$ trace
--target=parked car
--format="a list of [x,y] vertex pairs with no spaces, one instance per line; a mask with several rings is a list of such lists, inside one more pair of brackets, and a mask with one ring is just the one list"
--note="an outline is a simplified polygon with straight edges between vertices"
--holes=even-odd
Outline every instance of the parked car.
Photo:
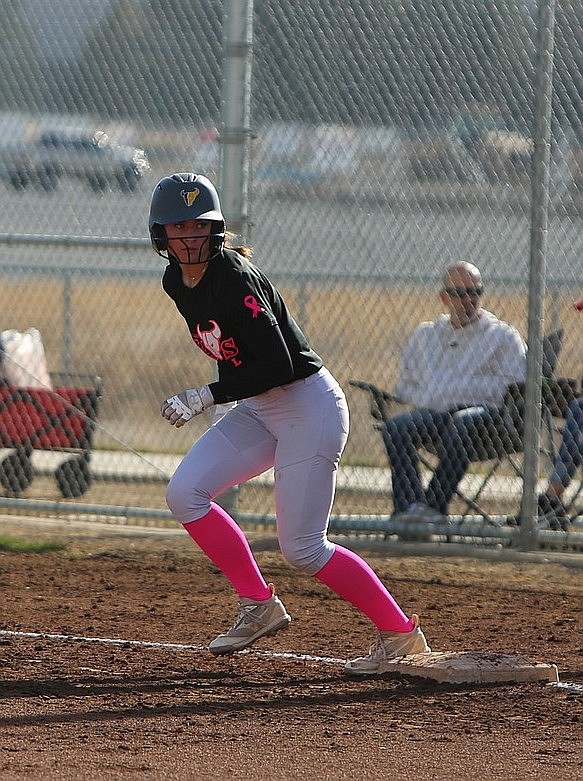
[[533,150],[533,142],[529,137],[516,132],[505,130],[487,130],[478,138],[474,139],[471,146],[462,142],[459,138],[450,134],[424,141],[412,141],[408,148],[408,157],[409,171],[414,178],[421,181],[457,181],[462,182],[481,181],[485,178],[490,181],[505,184],[525,181],[529,175]]
[[89,185],[94,191],[99,192],[109,187],[117,187],[126,193],[134,191],[142,177],[150,170],[150,165],[144,150],[112,143],[104,130],[92,133],[72,131],[50,130],[40,134],[37,140],[25,142],[11,149],[4,150],[0,163],[0,176],[17,189],[23,189],[29,185],[38,186],[47,191],[55,190],[61,178],[79,179]]

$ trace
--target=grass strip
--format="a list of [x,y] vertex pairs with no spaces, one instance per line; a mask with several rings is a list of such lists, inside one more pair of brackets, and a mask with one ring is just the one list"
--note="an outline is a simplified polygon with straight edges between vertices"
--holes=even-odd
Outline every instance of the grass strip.
[[66,545],[57,541],[33,541],[21,540],[7,536],[0,535],[0,551],[4,551],[16,553],[51,553],[66,550]]

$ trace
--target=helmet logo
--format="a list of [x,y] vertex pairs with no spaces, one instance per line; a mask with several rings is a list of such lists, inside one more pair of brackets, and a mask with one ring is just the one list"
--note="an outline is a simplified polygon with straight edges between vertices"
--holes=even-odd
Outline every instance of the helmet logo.
[[200,189],[196,187],[193,191],[181,190],[181,195],[185,203],[190,208],[194,203],[196,199],[200,194]]

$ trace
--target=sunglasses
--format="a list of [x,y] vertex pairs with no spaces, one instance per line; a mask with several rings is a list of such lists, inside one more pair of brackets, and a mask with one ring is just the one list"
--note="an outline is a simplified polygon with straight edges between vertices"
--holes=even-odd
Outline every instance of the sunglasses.
[[448,287],[444,288],[444,292],[450,296],[459,298],[466,297],[478,297],[482,295],[483,291],[483,287],[466,288],[464,287]]

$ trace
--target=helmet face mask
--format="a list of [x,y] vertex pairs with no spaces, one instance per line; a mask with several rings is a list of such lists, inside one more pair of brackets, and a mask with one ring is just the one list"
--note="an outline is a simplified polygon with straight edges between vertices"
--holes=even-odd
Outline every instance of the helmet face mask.
[[161,179],[156,186],[152,195],[149,218],[149,229],[152,245],[156,252],[166,259],[179,260],[168,251],[168,241],[165,225],[199,219],[210,220],[212,224],[209,242],[209,260],[219,254],[223,247],[225,234],[225,223],[216,189],[209,179],[204,176],[188,172],[175,174]]

